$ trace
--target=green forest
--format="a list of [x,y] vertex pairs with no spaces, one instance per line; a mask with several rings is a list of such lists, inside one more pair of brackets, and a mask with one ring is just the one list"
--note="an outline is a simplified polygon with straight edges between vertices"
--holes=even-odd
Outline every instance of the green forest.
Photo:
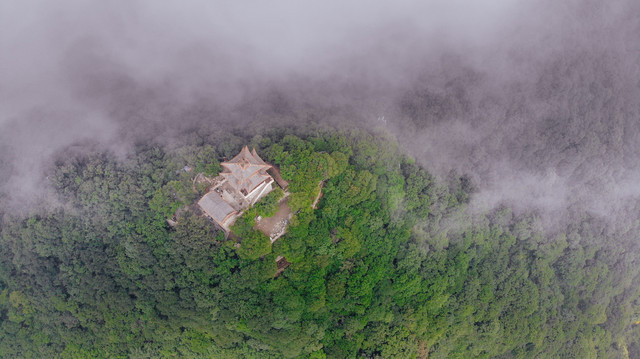
[[[193,139],[186,145],[171,147],[147,143],[139,144],[126,159],[98,149],[61,157],[47,175],[59,205],[33,210],[28,216],[2,208],[0,247],[0,358],[580,358],[640,358],[640,245],[637,240],[640,223],[615,227],[585,213],[560,230],[548,231],[534,213],[517,215],[505,207],[472,214],[467,207],[476,190],[471,179],[460,172],[437,178],[406,155],[390,135],[353,129],[341,131],[317,128],[303,131],[273,128],[253,137],[229,132],[213,137]],[[234,157],[245,144],[255,148],[264,160],[277,166],[287,181],[292,218],[286,234],[274,242],[252,227],[254,215],[272,216],[281,191],[259,203],[237,221],[229,238],[201,213],[196,204],[207,188],[193,184],[195,174],[217,175],[222,159]],[[290,265],[277,277],[276,257],[284,256]],[[323,181],[322,197],[315,209],[311,206]],[[167,222],[175,213],[177,226]]]

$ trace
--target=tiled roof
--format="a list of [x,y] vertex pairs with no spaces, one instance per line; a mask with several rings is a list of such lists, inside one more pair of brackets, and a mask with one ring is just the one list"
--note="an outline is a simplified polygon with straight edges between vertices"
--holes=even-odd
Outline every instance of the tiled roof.
[[198,203],[199,206],[211,217],[215,220],[218,224],[223,225],[224,221],[232,214],[236,212],[227,202],[223,200],[219,194],[215,192],[210,192],[202,197]]
[[257,154],[254,147],[253,152],[249,151],[248,146],[244,146],[239,154],[232,159],[222,164],[242,164],[246,162],[250,164],[260,165],[264,165],[268,166]]
[[243,191],[249,193],[263,181],[271,178],[266,172],[271,166],[265,163],[258,155],[254,148],[251,153],[246,145],[238,155],[229,161],[221,163],[226,171],[221,173],[237,191]]
[[[271,166],[264,162],[261,158],[257,153],[255,149],[256,148],[254,148],[251,153],[252,156],[255,161],[259,163],[258,164],[264,165],[270,167],[272,167]],[[246,146],[245,147],[246,149]]]

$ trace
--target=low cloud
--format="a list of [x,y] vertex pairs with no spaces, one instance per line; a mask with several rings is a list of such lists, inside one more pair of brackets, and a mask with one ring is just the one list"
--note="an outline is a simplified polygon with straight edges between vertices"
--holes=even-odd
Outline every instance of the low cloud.
[[364,127],[383,126],[396,136],[401,146],[427,168],[443,178],[452,170],[470,175],[479,189],[473,198],[475,208],[492,208],[505,203],[517,209],[542,211],[553,216],[578,208],[605,217],[621,203],[637,198],[640,144],[634,135],[640,132],[640,59],[638,5],[631,1],[608,3],[581,1],[531,3],[518,0],[497,0],[488,4],[434,0],[425,2],[408,1],[305,4],[292,1],[230,3],[194,1],[159,4],[151,1],[121,1],[91,4],[79,1],[2,3],[0,7],[0,163],[5,203],[28,203],[46,183],[44,170],[57,152],[71,145],[87,143],[124,154],[134,142],[149,140],[171,143],[180,134],[200,128],[227,127],[258,120],[276,123],[313,119],[339,122],[347,118]]

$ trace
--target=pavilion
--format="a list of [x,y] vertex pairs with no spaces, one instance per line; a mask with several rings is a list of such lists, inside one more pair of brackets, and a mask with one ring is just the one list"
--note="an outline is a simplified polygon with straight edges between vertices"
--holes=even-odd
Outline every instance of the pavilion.
[[273,167],[264,162],[256,152],[255,148],[251,152],[245,145],[239,154],[229,161],[220,163],[224,169],[220,176],[222,180],[200,199],[198,204],[203,211],[226,232],[243,210],[254,204],[272,190],[274,179],[266,172]]

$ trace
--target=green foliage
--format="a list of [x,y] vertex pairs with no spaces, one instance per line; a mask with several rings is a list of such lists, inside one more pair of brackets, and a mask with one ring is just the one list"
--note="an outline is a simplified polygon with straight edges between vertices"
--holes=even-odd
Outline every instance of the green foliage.
[[251,260],[255,260],[271,252],[271,243],[269,238],[261,232],[253,230],[249,231],[243,235],[240,245],[237,250],[238,254],[241,258]]
[[272,217],[278,211],[279,205],[279,201],[283,198],[284,194],[283,190],[279,188],[275,188],[268,194],[254,205],[256,215],[264,217]]
[[[8,358],[154,358],[158,357],[229,358],[418,358],[428,356],[434,358],[637,357],[640,352],[640,305],[637,227],[606,231],[607,225],[589,217],[547,238],[534,218],[514,215],[506,209],[471,217],[463,211],[475,188],[467,177],[452,174],[442,183],[397,151],[392,140],[360,131],[341,133],[322,131],[301,138],[281,131],[271,137],[262,134],[251,141],[269,161],[279,166],[289,183],[289,205],[295,214],[285,235],[272,245],[265,235],[254,229],[254,217],[274,215],[283,192],[276,189],[237,220],[228,239],[209,221],[191,209],[203,190],[193,187],[193,178],[199,171],[212,176],[220,170],[218,159],[231,156],[248,140],[229,135],[214,146],[188,146],[166,153],[155,147],[137,149],[137,154],[123,163],[105,154],[92,154],[60,164],[51,178],[65,207],[25,217],[3,218],[0,240],[0,356]],[[290,265],[276,277],[278,256],[284,256]],[[321,188],[323,195],[315,210],[310,207]],[[165,220],[175,215],[178,224],[170,228]]]

